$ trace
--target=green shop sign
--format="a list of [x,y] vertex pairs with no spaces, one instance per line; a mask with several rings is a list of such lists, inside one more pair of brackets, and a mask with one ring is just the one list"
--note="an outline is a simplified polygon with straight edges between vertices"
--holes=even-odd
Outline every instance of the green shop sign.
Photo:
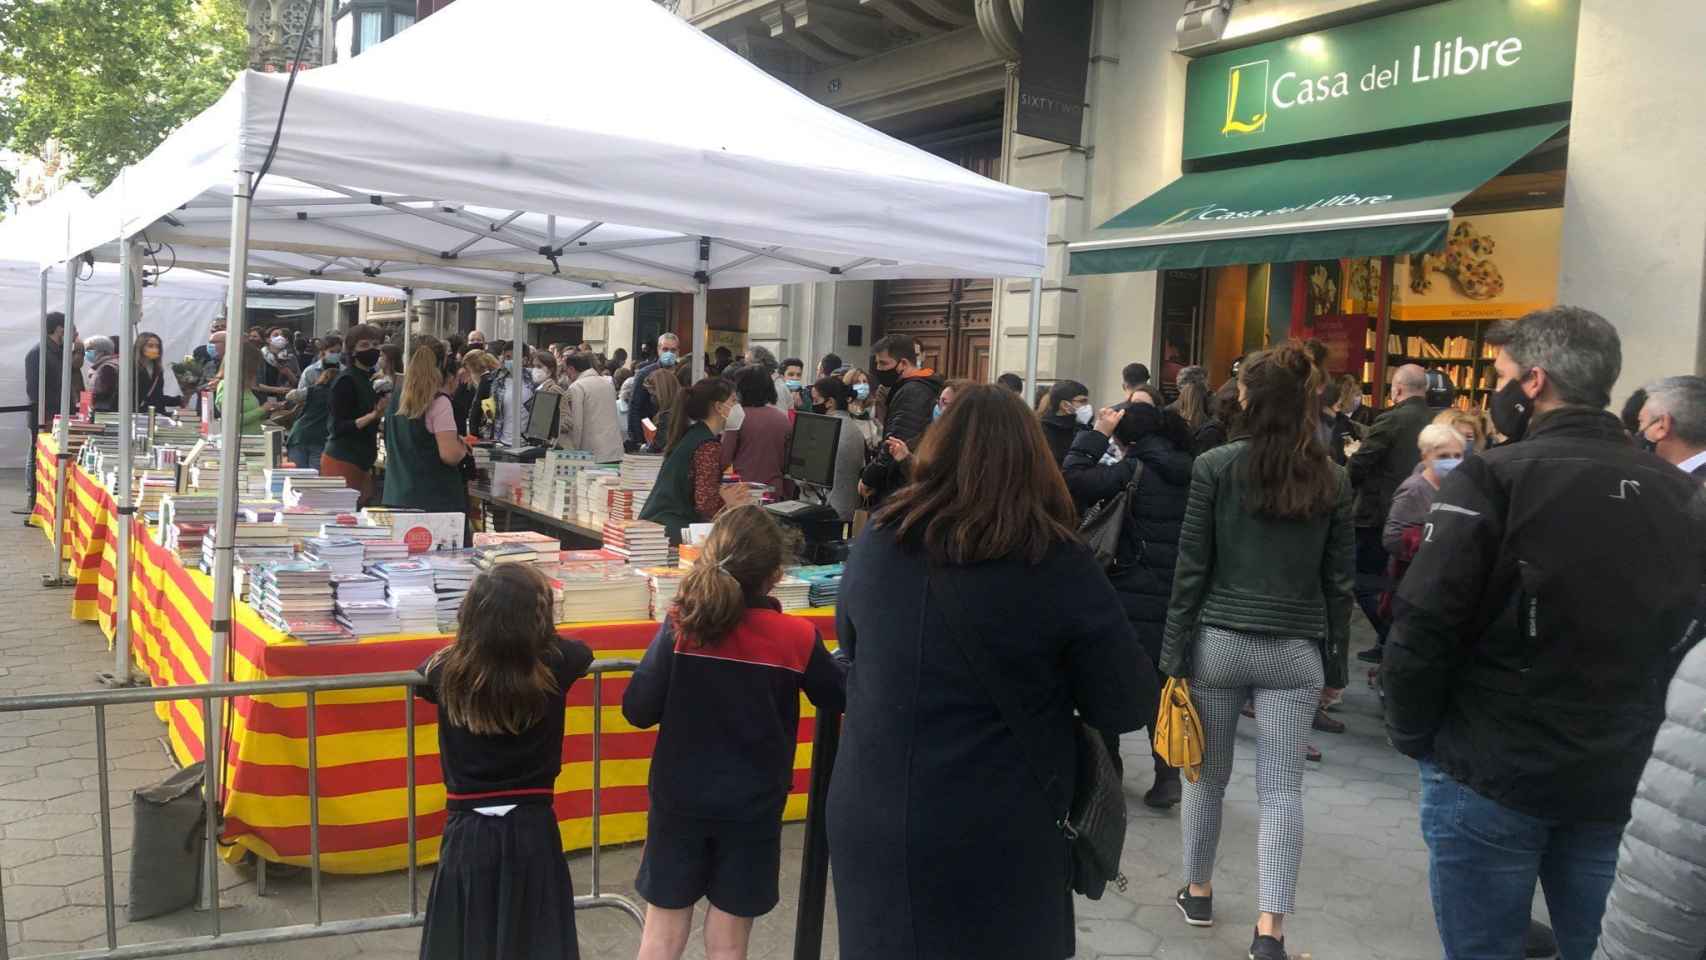
[[1580,0],[1450,0],[1432,5],[1194,60],[1188,67],[1184,151],[1186,161],[1218,157],[1387,130],[1566,103],[1571,99]]

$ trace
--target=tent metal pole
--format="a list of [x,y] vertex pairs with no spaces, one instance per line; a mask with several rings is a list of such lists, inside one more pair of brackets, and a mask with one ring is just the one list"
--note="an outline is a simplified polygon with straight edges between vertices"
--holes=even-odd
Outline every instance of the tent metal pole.
[[522,435],[523,424],[524,387],[523,378],[529,375],[526,368],[525,320],[526,284],[519,279],[513,285],[511,329],[511,344],[512,364],[510,382],[511,396],[506,437],[510,446],[519,449],[525,444]]
[[74,257],[65,263],[65,327],[62,335],[61,380],[58,427],[56,433],[56,464],[53,555],[55,565],[53,574],[44,578],[44,585],[52,587],[73,586],[76,581],[68,572],[64,557],[66,526],[68,477],[72,459],[69,449],[69,421],[74,365],[75,297],[78,272],[81,260]]
[[706,352],[708,345],[708,284],[710,280],[710,238],[701,236],[699,246],[699,255],[696,290],[694,294],[692,324],[692,359],[693,379],[696,384],[707,376]]
[[121,268],[121,306],[119,328],[119,461],[117,503],[118,524],[114,648],[114,667],[111,673],[97,675],[98,682],[110,687],[126,687],[135,685],[131,667],[131,546],[135,511],[133,481],[136,364],[134,357],[137,322],[140,315],[139,246],[135,238],[122,238],[120,244]]
[[[50,348],[48,337],[48,275],[50,268],[42,268],[39,277],[40,311],[40,337],[37,351],[38,362],[36,395],[31,398],[29,441],[33,446],[28,462],[32,475],[28,478],[27,489],[35,492],[35,497],[39,498],[41,493],[36,476],[38,466],[39,443],[46,406],[45,392],[47,379],[48,355]],[[33,519],[34,499],[25,506],[32,513],[26,514],[26,523]]]
[[[404,311],[402,345],[403,368],[395,373],[398,378],[403,377],[413,354],[412,333],[414,322],[417,300],[414,288],[405,286],[405,307]],[[393,385],[396,390],[401,390],[403,384],[399,381]]]
[[[216,533],[209,683],[226,681],[233,620],[234,549],[239,479],[241,475],[242,407],[246,372],[243,368],[246,316],[246,290],[252,175],[242,170],[236,172],[232,202],[226,344],[221,375],[225,387],[221,412],[221,462]],[[205,701],[204,790],[211,811],[219,805],[224,753],[224,701],[211,698]],[[217,912],[218,878],[208,870],[204,898]],[[217,831],[218,824],[209,824],[210,835]]]
[[1032,278],[1030,290],[1026,362],[1026,393],[1024,397],[1027,403],[1031,403],[1037,393],[1042,297],[1042,278]]

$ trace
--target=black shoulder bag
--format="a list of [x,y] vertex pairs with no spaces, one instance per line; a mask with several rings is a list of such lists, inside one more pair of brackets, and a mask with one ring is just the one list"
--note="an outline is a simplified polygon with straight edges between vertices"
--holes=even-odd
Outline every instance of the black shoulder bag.
[[[1100,734],[1079,718],[1074,718],[1076,785],[1073,794],[1067,798],[1058,777],[1044,773],[1051,769],[1039,730],[1023,721],[1024,715],[1008,689],[999,684],[982,648],[968,639],[961,628],[948,631],[986,695],[993,701],[1026,755],[1026,764],[1042,790],[1047,805],[1060,813],[1054,824],[1071,847],[1073,864],[1072,890],[1092,900],[1100,899],[1110,881],[1122,892],[1127,889],[1127,879],[1118,867],[1127,828],[1127,814],[1120,775]],[[947,582],[949,574],[933,567],[929,576],[930,591],[940,597],[952,593],[954,613],[965,613],[957,592]]]
[[1111,570],[1116,564],[1121,533],[1139,483],[1144,473],[1144,464],[1137,460],[1135,471],[1129,483],[1118,493],[1091,508],[1082,518],[1078,534],[1092,550],[1098,563],[1106,570]]

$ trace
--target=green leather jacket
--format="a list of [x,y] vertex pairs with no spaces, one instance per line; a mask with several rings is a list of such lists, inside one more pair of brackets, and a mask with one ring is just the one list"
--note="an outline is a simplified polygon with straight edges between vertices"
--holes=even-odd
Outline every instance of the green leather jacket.
[[1294,638],[1311,638],[1323,643],[1328,686],[1343,686],[1354,573],[1353,494],[1342,469],[1335,467],[1341,483],[1333,511],[1308,520],[1277,520],[1254,515],[1245,506],[1245,469],[1248,440],[1237,440],[1201,455],[1195,462],[1160,659],[1160,669],[1169,676],[1189,677],[1198,625],[1207,624],[1238,631]]

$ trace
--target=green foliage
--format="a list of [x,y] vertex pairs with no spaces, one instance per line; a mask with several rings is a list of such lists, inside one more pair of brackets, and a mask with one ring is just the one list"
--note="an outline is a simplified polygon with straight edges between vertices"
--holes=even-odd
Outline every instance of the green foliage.
[[168,133],[216,101],[247,62],[245,14],[240,0],[0,0],[0,77],[11,81],[0,88],[0,135],[18,153],[37,154],[49,140],[57,140],[72,155],[71,175],[99,189],[106,186],[121,168],[149,153]]

